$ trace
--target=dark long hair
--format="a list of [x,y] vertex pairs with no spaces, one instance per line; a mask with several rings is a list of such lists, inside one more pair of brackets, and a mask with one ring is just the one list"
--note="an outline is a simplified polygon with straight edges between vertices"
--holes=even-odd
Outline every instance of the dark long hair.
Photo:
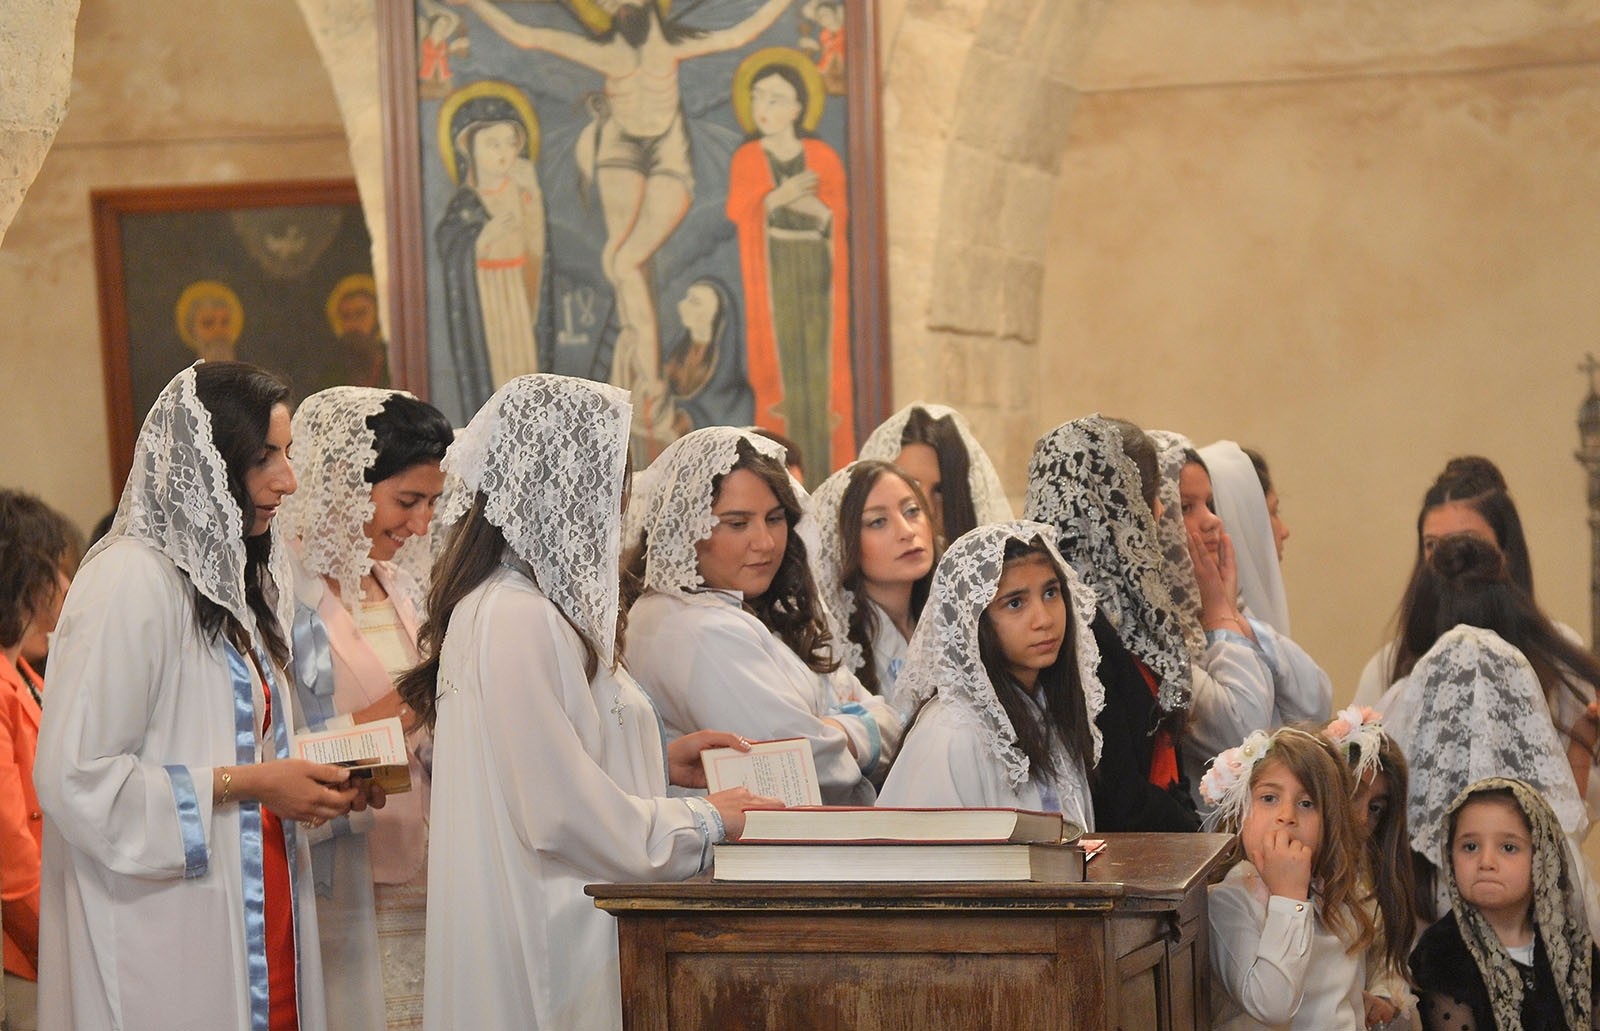
[[402,473],[419,464],[441,461],[454,438],[454,432],[447,418],[432,404],[395,392],[388,399],[380,411],[367,418],[367,426],[374,431],[374,449],[377,453],[372,465],[364,471],[365,482],[375,484]]
[[1416,552],[1413,569],[1401,599],[1398,620],[1401,634],[1390,671],[1390,683],[1405,675],[1422,653],[1411,651],[1404,635],[1407,615],[1415,606],[1415,595],[1427,563],[1423,535],[1423,525],[1430,511],[1450,503],[1465,504],[1482,517],[1491,529],[1506,563],[1509,576],[1531,599],[1534,593],[1530,556],[1519,513],[1509,493],[1503,476],[1493,462],[1481,456],[1459,456],[1451,460],[1425,494],[1416,522]]
[[[286,668],[290,657],[284,631],[266,594],[273,537],[271,533],[249,536],[255,520],[255,507],[245,483],[245,476],[265,451],[273,409],[289,403],[290,389],[287,383],[271,372],[240,362],[203,362],[196,368],[195,393],[210,415],[213,441],[225,463],[229,492],[241,510],[246,556],[245,580],[246,600],[273,664]],[[249,652],[249,636],[231,613],[191,586],[197,624],[203,636],[213,641],[222,635],[244,654]]]
[[1080,759],[1093,779],[1093,743],[1076,655],[1077,647],[1068,581],[1042,541],[1035,537],[1032,541],[1009,540],[1004,549],[1005,564],[1035,555],[1045,555],[1059,581],[1066,618],[1064,639],[1054,664],[1039,672],[1036,688],[1044,693],[1044,721],[1028,692],[1007,668],[1002,647],[987,610],[980,615],[978,628],[979,658],[999,700],[1016,733],[1018,746],[1028,758],[1031,770],[1048,777],[1062,774],[1051,746],[1052,735],[1058,738],[1074,756]]
[[953,416],[935,418],[924,408],[914,406],[909,413],[901,438],[901,448],[913,444],[923,444],[932,448],[937,456],[942,491],[940,528],[946,542],[953,541],[977,526],[977,515],[969,478],[971,460]]
[[[1367,835],[1365,851],[1383,939],[1383,960],[1390,970],[1410,981],[1409,956],[1417,926],[1415,870],[1407,819],[1407,800],[1409,792],[1409,769],[1403,753],[1397,744],[1385,733],[1380,747],[1378,775],[1384,776],[1388,781],[1390,802],[1380,824]],[[1351,753],[1348,757],[1353,763],[1358,756]]]
[[[838,525],[842,553],[840,575],[842,585],[855,602],[847,628],[847,637],[862,649],[863,663],[857,674],[862,684],[874,694],[882,694],[875,667],[872,639],[872,622],[861,564],[862,515],[868,496],[884,475],[893,475],[906,484],[932,525],[928,502],[919,485],[906,473],[890,463],[872,460],[863,460],[855,464],[839,504]],[[934,539],[932,560],[928,573],[912,585],[910,611],[913,622],[919,619],[926,602],[942,548]]]
[[[778,460],[760,453],[744,439],[737,441],[737,461],[728,471],[746,470],[757,476],[771,489],[784,511],[787,528],[785,553],[768,590],[757,599],[744,599],[744,607],[754,615],[814,672],[829,674],[839,668],[830,646],[832,636],[826,626],[803,539],[794,531],[802,512],[786,469]],[[644,591],[644,578],[649,556],[648,534],[624,556],[622,579],[623,608],[626,612]],[[713,507],[727,473],[712,479]]]
[[[757,70],[750,79],[751,89],[762,80],[772,77],[778,77],[791,86],[795,93],[799,104],[799,112],[795,118],[794,130],[797,137],[815,136],[803,127],[804,116],[810,101],[810,91],[804,79],[796,69],[783,62],[774,62]],[[760,136],[759,130],[753,129],[749,138],[754,139]]]
[[[1402,614],[1402,649],[1412,656],[1411,666],[1447,631],[1462,623],[1491,630],[1528,658],[1554,715],[1560,692],[1568,692],[1581,701],[1587,701],[1573,679],[1600,685],[1600,659],[1566,637],[1542,612],[1530,596],[1512,580],[1507,560],[1494,545],[1470,535],[1458,534],[1444,538],[1435,547],[1416,583],[1409,609]],[[1564,734],[1572,734],[1574,727],[1559,727]]]
[[444,551],[436,564],[428,597],[427,616],[418,632],[418,651],[424,658],[417,666],[405,672],[397,681],[397,691],[406,704],[431,728],[435,724],[437,687],[441,646],[455,608],[469,594],[494,573],[507,549],[503,532],[484,516],[486,495],[479,493],[469,511],[452,533]]
[[11,648],[19,644],[35,615],[51,606],[64,565],[71,555],[72,542],[67,521],[36,496],[14,489],[0,488],[0,647]]

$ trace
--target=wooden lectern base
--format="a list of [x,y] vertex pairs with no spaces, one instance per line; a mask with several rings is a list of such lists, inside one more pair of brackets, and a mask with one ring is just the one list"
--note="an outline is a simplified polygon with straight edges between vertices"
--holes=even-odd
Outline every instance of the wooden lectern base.
[[1105,834],[1109,847],[1089,863],[1088,881],[1076,884],[992,883],[717,883],[706,878],[671,884],[589,885],[598,906],[618,918],[624,1022],[628,1031],[679,1029],[968,1028],[1199,1031],[1210,1026],[1209,942],[1205,891],[1230,853],[1232,837],[1212,834]]

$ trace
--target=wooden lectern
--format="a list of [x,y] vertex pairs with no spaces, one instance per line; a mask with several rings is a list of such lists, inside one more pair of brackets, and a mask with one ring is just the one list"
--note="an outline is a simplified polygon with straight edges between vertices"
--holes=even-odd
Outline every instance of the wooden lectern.
[[967,1028],[1199,1031],[1210,1026],[1210,975],[1206,888],[1230,853],[1232,837],[1212,834],[1107,834],[1108,848],[1089,863],[1088,880],[1081,883],[718,883],[705,878],[683,883],[588,886],[597,905],[618,918],[624,1025],[630,1031],[678,1029]]

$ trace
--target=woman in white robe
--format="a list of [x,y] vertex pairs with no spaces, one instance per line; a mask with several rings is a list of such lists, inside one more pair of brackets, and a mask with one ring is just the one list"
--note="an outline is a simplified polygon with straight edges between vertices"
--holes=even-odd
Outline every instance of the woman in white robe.
[[295,1026],[311,1031],[325,1027],[309,854],[299,821],[321,824],[365,803],[343,769],[287,758],[293,706],[283,673],[291,600],[287,553],[272,516],[296,484],[286,456],[291,438],[286,386],[268,374],[239,363],[203,363],[180,373],[160,394],[139,435],[132,471],[111,530],[86,557],[67,599],[52,652],[50,701],[44,714],[35,777],[46,823],[41,905],[40,1026],[50,1028],[179,1028],[200,1031]]
[[915,479],[932,507],[935,526],[944,543],[951,541],[979,525],[1012,520],[1013,510],[993,464],[961,413],[947,405],[918,401],[900,410],[875,429],[861,446],[857,459],[891,462]]
[[471,505],[437,566],[421,641],[430,658],[400,682],[403,700],[434,727],[424,1024],[429,1029],[619,1028],[622,1018],[615,923],[582,893],[587,882],[681,880],[708,867],[713,844],[742,830],[743,809],[773,804],[739,788],[702,798],[666,798],[667,782],[704,787],[698,756],[703,748],[741,745],[733,734],[710,732],[683,737],[664,748],[654,710],[617,658],[620,525],[631,409],[624,390],[551,374],[517,377],[498,391],[459,436],[444,460],[454,502],[440,517],[449,521]]
[[895,700],[894,684],[904,663],[910,638],[926,602],[939,551],[925,496],[907,474],[886,462],[866,460],[852,463],[826,479],[806,502],[806,515],[797,529],[806,543],[817,588],[832,620],[838,655],[870,692]]
[[417,663],[419,584],[412,571],[426,578],[430,567],[429,527],[444,478],[439,464],[454,435],[443,413],[405,393],[342,385],[311,395],[299,406],[292,421],[299,489],[283,504],[283,529],[294,550],[296,610],[293,628],[297,713],[305,730],[320,731],[396,717],[407,732],[411,790],[388,798],[385,808],[334,821],[310,833],[330,1026],[351,1031],[421,1027],[425,922],[429,733],[396,692],[394,679]]
[[1099,758],[1102,737],[1094,722],[1106,700],[1098,675],[1100,653],[1091,628],[1096,602],[1053,545],[1054,528],[1038,523],[1010,522],[979,527],[955,541],[940,562],[925,619],[919,624],[900,683],[903,694],[917,708],[900,753],[879,797],[879,804],[901,806],[1011,807],[1058,813],[1084,831],[1094,829],[1089,777]]
[[[1201,629],[1204,646],[1195,657],[1194,688],[1183,758],[1186,775],[1199,803],[1198,785],[1210,758],[1244,739],[1250,732],[1303,722],[1325,723],[1331,714],[1332,686],[1330,678],[1294,641],[1246,608],[1242,586],[1247,576],[1265,580],[1265,563],[1271,562],[1276,577],[1276,557],[1265,502],[1252,464],[1242,450],[1230,442],[1220,442],[1198,453],[1178,434],[1162,434],[1163,486],[1174,494],[1187,545],[1181,564],[1168,559],[1167,576],[1184,585],[1172,593],[1183,598],[1189,624]],[[1229,487],[1236,526],[1219,517],[1222,495],[1214,483]]]
[[871,804],[901,737],[902,721],[884,699],[871,695],[833,655],[831,635],[807,563],[807,549],[794,528],[802,514],[778,444],[764,437],[731,427],[707,427],[679,438],[638,478],[634,532],[641,535],[625,566],[625,578],[637,596],[628,613],[627,662],[660,710],[670,734],[723,726],[753,740],[804,737],[810,742],[824,804]]

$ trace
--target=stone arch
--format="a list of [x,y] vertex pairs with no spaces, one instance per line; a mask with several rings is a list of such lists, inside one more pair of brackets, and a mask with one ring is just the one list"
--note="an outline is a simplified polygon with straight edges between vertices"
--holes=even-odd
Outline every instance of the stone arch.
[[5,89],[0,89],[0,242],[39,170],[65,116],[71,79],[78,0],[43,0],[13,12],[0,32],[0,66],[7,69]]
[[947,400],[966,411],[994,447],[1001,468],[1019,468],[1027,456],[1010,454],[1030,439],[1036,418],[1040,295],[1051,212],[1077,96],[1072,79],[1091,43],[1109,0],[990,0],[976,9],[913,4],[897,25],[885,65],[885,156],[895,395],[900,403],[922,396]]

